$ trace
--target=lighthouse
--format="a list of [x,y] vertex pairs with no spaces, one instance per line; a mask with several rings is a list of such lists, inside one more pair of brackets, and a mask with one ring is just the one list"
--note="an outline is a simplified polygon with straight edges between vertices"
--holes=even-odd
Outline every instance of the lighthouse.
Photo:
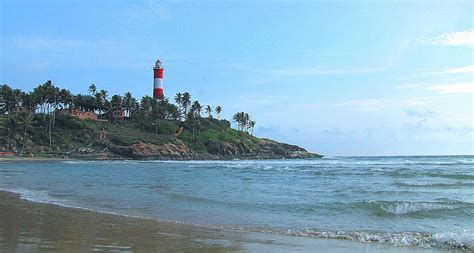
[[153,98],[157,100],[161,100],[163,97],[163,69],[161,61],[158,59],[155,64],[154,69],[153,67],[154,73],[154,81]]

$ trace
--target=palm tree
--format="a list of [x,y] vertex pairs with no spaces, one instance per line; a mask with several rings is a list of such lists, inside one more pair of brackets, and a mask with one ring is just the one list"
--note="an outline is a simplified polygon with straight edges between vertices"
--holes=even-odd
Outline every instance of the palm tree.
[[241,130],[242,122],[242,118],[243,120],[242,113],[240,112],[238,112],[233,115],[233,119],[237,124],[238,131],[239,130]]
[[188,109],[191,104],[191,97],[190,93],[186,92],[184,92],[182,96],[182,104],[184,111],[184,115],[186,116],[188,112]]
[[220,120],[220,115],[222,111],[222,107],[221,106],[217,106],[215,109],[215,111],[217,115],[218,120]]
[[[244,131],[244,128],[248,133],[248,131],[250,127],[251,117],[248,113],[243,112],[239,112],[234,114],[233,119],[238,125],[238,130],[240,130]],[[254,122],[253,124],[255,124]]]
[[102,114],[102,110],[104,106],[104,102],[103,97],[101,93],[96,93],[95,96],[95,102],[96,104],[95,108],[97,108],[99,112],[99,113],[100,118]]
[[96,85],[95,84],[91,84],[89,87],[89,89],[88,89],[91,94],[91,95],[95,96],[95,95],[97,91]]
[[115,118],[120,116],[122,112],[123,108],[123,98],[119,95],[113,95],[110,102],[111,106],[111,115],[113,116],[114,120]]
[[108,96],[108,91],[106,90],[102,90],[104,89],[100,90],[100,94],[101,94],[103,100],[107,100]]
[[73,103],[73,96],[70,91],[66,89],[62,89],[59,95],[64,106],[68,108],[68,110],[70,109]]
[[8,144],[8,148],[11,149],[12,147],[11,143],[11,139],[15,140],[16,133],[19,126],[18,125],[18,119],[17,121],[16,117],[11,117],[9,116],[5,125],[8,133],[8,138],[7,142]]
[[11,100],[12,100],[13,107],[19,107],[21,103],[21,97],[22,93],[20,89],[13,89],[12,92]]
[[248,113],[244,113],[243,118],[243,125],[247,132],[248,132],[249,127],[249,123],[251,120],[251,119]]
[[0,89],[0,98],[1,96],[4,100],[5,104],[5,108],[6,112],[11,113],[9,112],[13,109],[12,96],[12,88],[6,84],[3,84]]
[[141,109],[144,111],[147,116],[151,113],[156,106],[156,100],[149,96],[146,96],[142,97],[140,104]]
[[208,115],[208,118],[212,118],[212,112],[213,110],[211,106],[209,105],[207,105],[205,109],[205,111]]
[[178,107],[181,106],[182,102],[182,97],[183,97],[181,92],[177,92],[179,93],[176,93],[175,97],[174,97],[176,104]]
[[124,107],[126,111],[127,117],[130,117],[131,111],[132,108],[134,103],[134,99],[131,93],[130,92],[126,92],[124,95],[123,102]]
[[191,107],[191,111],[194,115],[194,116],[198,117],[202,117],[201,116],[202,107],[198,101],[194,101]]
[[26,141],[27,134],[27,130],[32,129],[33,129],[32,125],[34,124],[34,117],[33,113],[29,112],[19,116],[18,120],[20,125],[24,131],[23,136],[23,146],[25,145]]
[[98,103],[98,107],[101,115],[102,114],[105,112],[106,107],[108,100],[107,102],[108,95],[108,91],[104,90],[100,90],[97,94],[96,92],[96,98]]
[[251,134],[253,137],[253,132],[256,122],[252,120],[249,122],[249,126],[252,130],[251,129]]

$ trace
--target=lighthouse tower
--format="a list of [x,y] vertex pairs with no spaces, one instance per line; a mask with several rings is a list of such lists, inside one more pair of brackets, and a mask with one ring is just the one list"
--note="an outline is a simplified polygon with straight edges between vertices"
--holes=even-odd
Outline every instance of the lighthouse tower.
[[163,97],[163,69],[161,61],[158,59],[155,64],[154,68],[154,83],[153,98],[159,100],[161,100]]

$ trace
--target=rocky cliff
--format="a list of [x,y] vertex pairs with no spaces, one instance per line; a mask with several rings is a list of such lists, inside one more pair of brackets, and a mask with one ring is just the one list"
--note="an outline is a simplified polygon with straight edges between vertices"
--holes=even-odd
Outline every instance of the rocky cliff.
[[88,148],[79,149],[69,153],[68,156],[72,158],[99,159],[108,159],[167,160],[220,160],[243,159],[286,159],[309,158],[321,158],[322,156],[317,154],[311,153],[298,146],[281,143],[266,139],[260,139],[257,146],[250,146],[242,142],[228,142],[220,143],[215,141],[208,142],[206,146],[208,147],[207,152],[198,152],[190,148],[182,140],[176,139],[165,143],[155,144],[139,142],[129,145],[117,145],[107,141],[103,141],[94,143]]

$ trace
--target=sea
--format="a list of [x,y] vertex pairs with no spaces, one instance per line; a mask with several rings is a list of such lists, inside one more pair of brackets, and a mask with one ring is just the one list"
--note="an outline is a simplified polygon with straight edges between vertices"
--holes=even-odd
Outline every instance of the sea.
[[340,239],[362,242],[426,248],[461,248],[474,251],[474,156],[401,156],[397,157],[332,157],[320,159],[282,160],[183,161],[64,161],[42,162],[0,162],[0,190],[15,192],[26,200],[108,213],[207,227],[307,237]]

